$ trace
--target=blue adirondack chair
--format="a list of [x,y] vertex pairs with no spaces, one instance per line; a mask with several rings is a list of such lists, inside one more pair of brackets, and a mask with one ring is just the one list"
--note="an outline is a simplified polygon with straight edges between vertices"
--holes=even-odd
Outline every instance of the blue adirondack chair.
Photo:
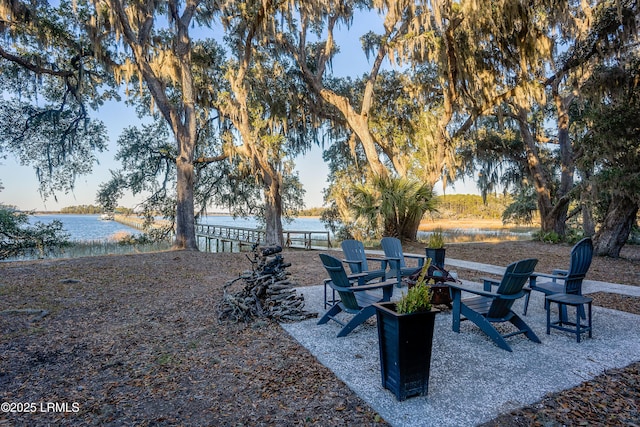
[[[389,263],[389,270],[388,277],[396,277],[398,287],[402,286],[402,277],[408,276],[416,272],[419,268],[423,266],[425,261],[426,256],[418,255],[404,254],[400,240],[393,237],[383,237],[381,240],[381,244],[386,257]],[[405,259],[413,259],[418,264],[415,266],[408,266]]]
[[[343,261],[348,264],[352,273],[357,275],[364,274],[364,276],[360,276],[360,283],[368,282],[379,277],[381,281],[386,280],[386,276],[387,260],[383,258],[368,257],[365,252],[363,243],[357,240],[346,240],[342,241],[341,245],[345,258]],[[380,262],[379,269],[369,269],[368,261]]]
[[[504,338],[519,334],[525,334],[527,338],[537,343],[541,343],[539,339],[531,329],[512,309],[514,302],[525,295],[523,288],[532,273],[537,263],[537,259],[525,259],[508,265],[500,282],[485,279],[484,289],[482,290],[455,283],[449,283],[453,301],[452,316],[452,328],[454,332],[460,332],[460,321],[465,320],[471,320],[500,347],[508,351],[513,351]],[[517,329],[517,331],[502,335],[493,325],[493,323],[511,322]],[[468,292],[478,296],[462,299],[462,291]],[[489,292],[485,289],[492,289],[491,285],[497,285],[497,289]]]
[[[392,296],[395,281],[391,280],[362,285],[358,285],[356,280],[349,279],[341,261],[333,256],[325,254],[319,254],[322,262],[330,277],[328,285],[338,293],[339,299],[323,316],[319,321],[319,325],[326,323],[330,320],[334,320],[343,327],[337,336],[342,337],[346,336],[354,329],[376,313],[373,303],[382,302],[388,302]],[[355,315],[347,322],[343,321],[336,316],[342,312]]]
[[[551,274],[539,273],[534,273],[531,277],[529,287],[524,289],[527,294],[526,295],[524,306],[524,313],[526,316],[531,291],[538,291],[548,295],[559,293],[582,295],[582,282],[591,264],[593,255],[593,244],[591,238],[587,237],[575,244],[571,251],[570,262],[568,270],[554,269]],[[578,308],[581,318],[585,318],[584,309],[582,306]],[[563,320],[567,320],[566,307],[564,307],[561,316]],[[545,278],[552,280],[539,282],[537,278]]]

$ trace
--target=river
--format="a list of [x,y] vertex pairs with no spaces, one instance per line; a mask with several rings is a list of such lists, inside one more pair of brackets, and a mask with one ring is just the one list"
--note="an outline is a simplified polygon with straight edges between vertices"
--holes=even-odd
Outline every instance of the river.
[[[65,230],[69,234],[72,241],[106,241],[124,233],[137,235],[141,232],[137,229],[132,228],[114,221],[106,221],[100,220],[100,215],[62,214],[38,214],[30,217],[31,224],[37,221],[48,223],[56,219],[61,221]],[[460,235],[474,235],[481,239],[489,237],[502,238],[530,238],[531,231],[520,231],[498,230],[486,228],[472,228],[466,223],[461,228],[455,227],[455,223],[448,223],[449,227],[445,227],[445,234],[449,241],[456,241]],[[258,228],[258,221],[254,218],[237,218],[227,215],[212,215],[201,218],[201,222],[205,224],[250,228]],[[283,223],[283,229],[290,231],[326,231],[325,227],[318,217],[299,217],[288,223]],[[424,239],[428,237],[429,232],[418,231],[418,239]]]
[[[70,240],[79,242],[98,241],[106,241],[124,233],[135,235],[141,233],[137,229],[121,224],[115,221],[108,221],[100,220],[100,215],[64,214],[38,214],[30,217],[30,223],[41,222],[46,224],[56,220],[61,221],[65,232],[70,235]],[[200,222],[207,224],[251,228],[257,228],[258,222],[254,219],[233,218],[232,216],[215,215],[202,218]],[[291,223],[283,223],[284,230],[297,231],[324,231],[325,227],[318,217],[303,217],[294,219]]]

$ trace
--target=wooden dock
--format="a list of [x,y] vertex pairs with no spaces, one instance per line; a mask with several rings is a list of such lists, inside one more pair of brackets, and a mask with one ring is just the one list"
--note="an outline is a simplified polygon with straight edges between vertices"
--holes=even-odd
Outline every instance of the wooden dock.
[[[249,249],[256,243],[265,244],[266,232],[261,229],[237,227],[218,225],[202,224],[196,223],[196,236],[199,246],[204,239],[204,247],[200,248],[210,253],[213,251],[217,252],[234,251],[234,247],[238,251]],[[309,249],[326,249],[331,247],[330,233],[327,231],[305,231],[287,230],[283,232],[286,247]]]
[[[116,214],[113,216],[113,220],[121,224],[144,231],[144,225],[145,219],[136,215],[130,215]],[[170,224],[168,220],[160,219],[156,219],[152,227],[156,228],[169,225]]]

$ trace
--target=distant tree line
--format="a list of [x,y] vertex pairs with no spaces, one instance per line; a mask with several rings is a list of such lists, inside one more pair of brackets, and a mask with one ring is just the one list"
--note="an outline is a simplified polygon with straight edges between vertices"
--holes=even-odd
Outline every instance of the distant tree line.
[[513,201],[512,197],[508,195],[488,195],[484,201],[481,195],[459,194],[454,195],[444,195],[435,197],[436,203],[436,212],[431,213],[431,216],[437,218],[444,218],[453,220],[473,218],[480,219],[503,219],[503,214],[505,210]]
[[303,209],[299,211],[298,216],[307,217],[317,216],[321,216],[325,210],[325,208],[321,207],[312,207],[314,208]]
[[[90,205],[77,205],[75,206],[70,206],[64,207],[60,209],[60,213],[65,214],[100,214],[105,212],[105,210],[102,206]],[[116,213],[125,214],[129,214],[133,212],[133,210],[129,208],[123,207],[118,207],[113,211]]]
[[[504,217],[508,207],[513,204],[514,200],[511,195],[496,194],[487,195],[484,199],[482,196],[473,194],[456,194],[454,195],[448,195],[434,196],[435,210],[431,212],[427,212],[425,217],[435,218],[456,219],[467,219],[471,218],[480,219],[493,219],[502,220],[506,223],[512,222],[517,223],[527,223],[531,222],[519,217],[518,218]],[[298,216],[322,216],[327,210],[327,208],[319,207],[300,210]]]
[[87,205],[78,205],[76,206],[72,206],[64,207],[60,209],[60,213],[67,214],[99,214],[105,212],[101,206]]

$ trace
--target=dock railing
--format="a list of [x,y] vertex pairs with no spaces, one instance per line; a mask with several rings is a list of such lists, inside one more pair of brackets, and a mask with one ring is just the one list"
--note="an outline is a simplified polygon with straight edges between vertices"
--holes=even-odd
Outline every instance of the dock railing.
[[[213,248],[212,244],[215,240],[215,252],[224,252],[228,246],[230,251],[234,251],[234,243],[240,252],[245,247],[249,248],[256,243],[268,244],[265,231],[261,229],[237,227],[233,226],[217,225],[196,223],[196,236],[199,246],[201,239],[204,239],[204,250],[211,252]],[[310,249],[325,249],[331,247],[330,233],[327,231],[308,231],[286,230],[282,232],[286,247]]]

